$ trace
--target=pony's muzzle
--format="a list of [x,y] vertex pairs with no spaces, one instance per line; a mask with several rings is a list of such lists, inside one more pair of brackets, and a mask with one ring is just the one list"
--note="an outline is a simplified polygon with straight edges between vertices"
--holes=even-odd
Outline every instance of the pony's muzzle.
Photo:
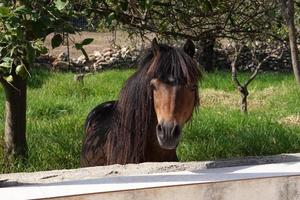
[[159,144],[162,148],[170,150],[176,148],[179,142],[180,137],[181,133],[181,129],[180,125],[172,123],[159,123],[156,127],[156,132]]

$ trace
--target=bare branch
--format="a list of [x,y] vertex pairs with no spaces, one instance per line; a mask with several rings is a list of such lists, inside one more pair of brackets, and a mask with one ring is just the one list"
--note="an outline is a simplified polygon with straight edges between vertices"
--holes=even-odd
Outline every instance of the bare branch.
[[271,51],[263,60],[259,61],[256,55],[256,45],[253,45],[253,48],[251,49],[252,57],[254,65],[256,65],[255,69],[253,73],[249,79],[245,82],[244,86],[246,87],[254,80],[258,73],[258,72],[261,68],[262,64],[266,62],[268,59],[274,55],[274,53],[276,53],[280,51],[281,56],[280,57],[282,56],[283,52],[280,47],[276,49]]

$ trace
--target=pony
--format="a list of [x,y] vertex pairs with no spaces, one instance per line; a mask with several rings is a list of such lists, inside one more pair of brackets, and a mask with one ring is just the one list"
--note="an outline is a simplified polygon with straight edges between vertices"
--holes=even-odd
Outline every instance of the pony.
[[126,82],[120,93],[118,100],[103,103],[95,107],[88,115],[85,122],[85,132],[81,154],[81,167],[104,165],[149,162],[178,161],[176,150],[180,140],[183,126],[189,121],[194,111],[199,106],[199,100],[198,83],[202,76],[201,70],[193,57],[195,52],[195,47],[193,42],[188,39],[182,48],[171,47],[165,44],[159,44],[155,38],[154,38],[150,46],[138,60],[138,66],[137,70]]

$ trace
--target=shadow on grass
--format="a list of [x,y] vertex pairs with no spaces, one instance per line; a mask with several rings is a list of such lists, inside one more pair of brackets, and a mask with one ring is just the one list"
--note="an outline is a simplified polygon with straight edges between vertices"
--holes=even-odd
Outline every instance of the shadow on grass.
[[42,86],[50,76],[51,71],[47,69],[42,69],[35,68],[30,71],[31,76],[28,80],[28,87],[31,88],[41,88]]

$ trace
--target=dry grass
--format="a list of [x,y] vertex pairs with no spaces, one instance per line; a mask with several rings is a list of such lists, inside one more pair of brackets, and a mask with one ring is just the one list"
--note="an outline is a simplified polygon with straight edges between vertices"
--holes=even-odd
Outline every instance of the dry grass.
[[279,123],[289,125],[294,125],[299,126],[300,124],[300,114],[295,114],[297,115],[291,115],[283,118],[279,120]]
[[208,107],[213,107],[217,105],[228,106],[232,108],[238,108],[239,106],[239,96],[237,92],[227,92],[223,90],[219,90],[208,88],[210,89],[203,89],[201,92],[201,106]]
[[[239,92],[237,91],[230,91],[230,92],[222,90],[218,90],[210,88],[208,89],[203,89],[201,92],[201,106],[208,107],[213,107],[217,105],[220,106],[227,107],[233,109],[239,109],[240,107],[241,98]],[[251,90],[248,92],[250,93],[248,97],[248,106],[249,110],[255,110],[260,109],[267,105],[268,102],[270,97],[279,92],[280,92],[277,88],[277,90],[273,87],[269,87],[262,90],[257,91]]]

